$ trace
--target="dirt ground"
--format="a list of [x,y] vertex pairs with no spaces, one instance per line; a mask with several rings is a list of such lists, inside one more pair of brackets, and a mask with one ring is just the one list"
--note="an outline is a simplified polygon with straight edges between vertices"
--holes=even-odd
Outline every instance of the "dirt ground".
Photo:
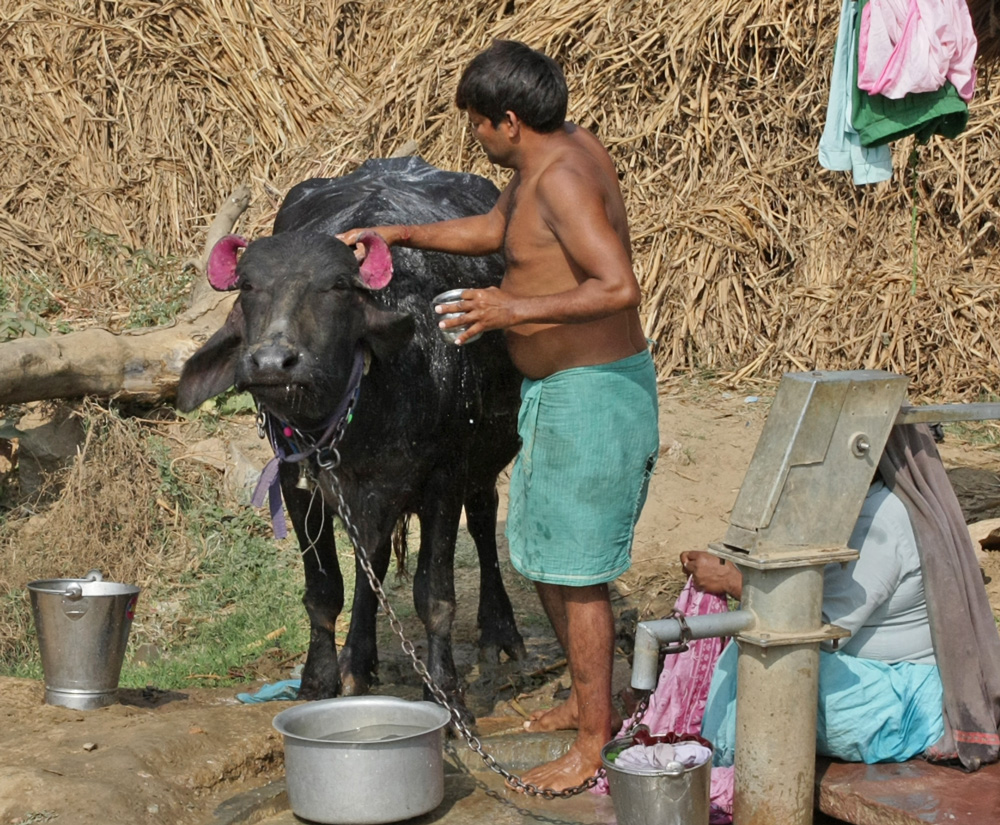
[[[271,727],[272,717],[288,703],[239,704],[234,688],[166,693],[153,689],[120,691],[120,703],[102,710],[80,712],[44,704],[41,682],[0,678],[0,825],[54,822],[60,825],[133,825],[138,822],[195,825],[211,822],[222,801],[283,776],[281,740]],[[630,622],[666,615],[682,582],[677,553],[721,538],[766,415],[768,395],[760,399],[689,382],[664,390],[661,396],[661,456],[636,536],[633,568],[616,583],[615,606],[624,635],[616,672],[616,689],[624,688],[628,678],[627,631]],[[506,578],[529,652],[529,661],[481,670],[474,646],[477,572],[473,565],[457,569],[459,601],[456,659],[467,680],[469,706],[480,718],[482,733],[518,725],[523,715],[538,707],[551,705],[568,688],[568,676],[532,588],[511,573]],[[1000,452],[949,436],[940,449],[970,521],[1000,516]],[[379,692],[418,699],[421,685],[398,647],[383,634]],[[994,610],[1000,610],[1000,551],[986,552],[982,561]],[[410,600],[400,586],[391,598]],[[275,672],[273,679],[288,678],[288,672]]]

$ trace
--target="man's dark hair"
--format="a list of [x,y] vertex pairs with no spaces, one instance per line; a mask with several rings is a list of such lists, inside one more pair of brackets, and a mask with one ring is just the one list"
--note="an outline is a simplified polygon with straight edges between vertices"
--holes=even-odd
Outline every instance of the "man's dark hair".
[[513,111],[523,123],[538,132],[553,132],[563,124],[567,112],[568,90],[563,72],[554,60],[518,41],[495,40],[491,46],[473,59],[463,72],[456,94],[456,105],[463,110],[472,109],[490,120],[494,127],[498,126],[508,111]]

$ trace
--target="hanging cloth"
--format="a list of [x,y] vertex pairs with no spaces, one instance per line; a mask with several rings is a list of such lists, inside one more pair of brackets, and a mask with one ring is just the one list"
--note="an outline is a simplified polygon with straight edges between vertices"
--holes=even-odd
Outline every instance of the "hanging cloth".
[[859,32],[857,84],[862,90],[897,100],[910,93],[929,92],[940,89],[947,80],[954,85],[960,97],[967,102],[973,98],[976,75],[975,62],[977,43],[966,0],[871,0],[862,11]]
[[823,168],[833,171],[852,171],[854,185],[879,183],[892,177],[892,158],[890,148],[886,145],[868,148],[861,145],[861,139],[852,124],[852,91],[855,85],[854,76],[856,66],[855,43],[856,3],[852,0],[843,0],[837,39],[835,48],[826,121],[819,143],[819,162]]
[[[859,134],[862,146],[880,146],[913,133],[921,143],[926,143],[935,133],[954,139],[965,129],[968,121],[968,106],[951,83],[946,81],[940,89],[931,92],[913,93],[896,100],[880,95],[871,95],[854,85],[852,105],[852,124]],[[870,0],[857,0],[858,13],[862,15]],[[855,35],[859,36],[860,26]]]

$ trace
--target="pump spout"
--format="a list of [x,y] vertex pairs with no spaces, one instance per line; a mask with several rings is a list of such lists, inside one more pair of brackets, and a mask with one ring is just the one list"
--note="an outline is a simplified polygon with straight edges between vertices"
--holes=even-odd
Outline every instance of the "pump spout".
[[[736,610],[731,612],[685,617],[683,625],[676,617],[639,623],[636,629],[631,682],[632,687],[639,690],[651,690],[655,688],[659,677],[658,665],[659,649],[664,644],[678,642],[684,637],[690,640],[734,635],[753,626],[756,617],[750,610]],[[684,624],[689,632],[684,634]]]

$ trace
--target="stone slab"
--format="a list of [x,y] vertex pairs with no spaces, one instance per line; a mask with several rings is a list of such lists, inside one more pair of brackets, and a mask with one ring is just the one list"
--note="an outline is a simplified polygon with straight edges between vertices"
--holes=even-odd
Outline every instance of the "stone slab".
[[838,762],[819,759],[816,774],[818,806],[823,813],[854,825],[925,825],[929,823],[965,825],[990,825],[1000,822],[1000,763],[987,766],[974,773],[966,773],[959,769],[915,760],[904,763],[871,765]]

